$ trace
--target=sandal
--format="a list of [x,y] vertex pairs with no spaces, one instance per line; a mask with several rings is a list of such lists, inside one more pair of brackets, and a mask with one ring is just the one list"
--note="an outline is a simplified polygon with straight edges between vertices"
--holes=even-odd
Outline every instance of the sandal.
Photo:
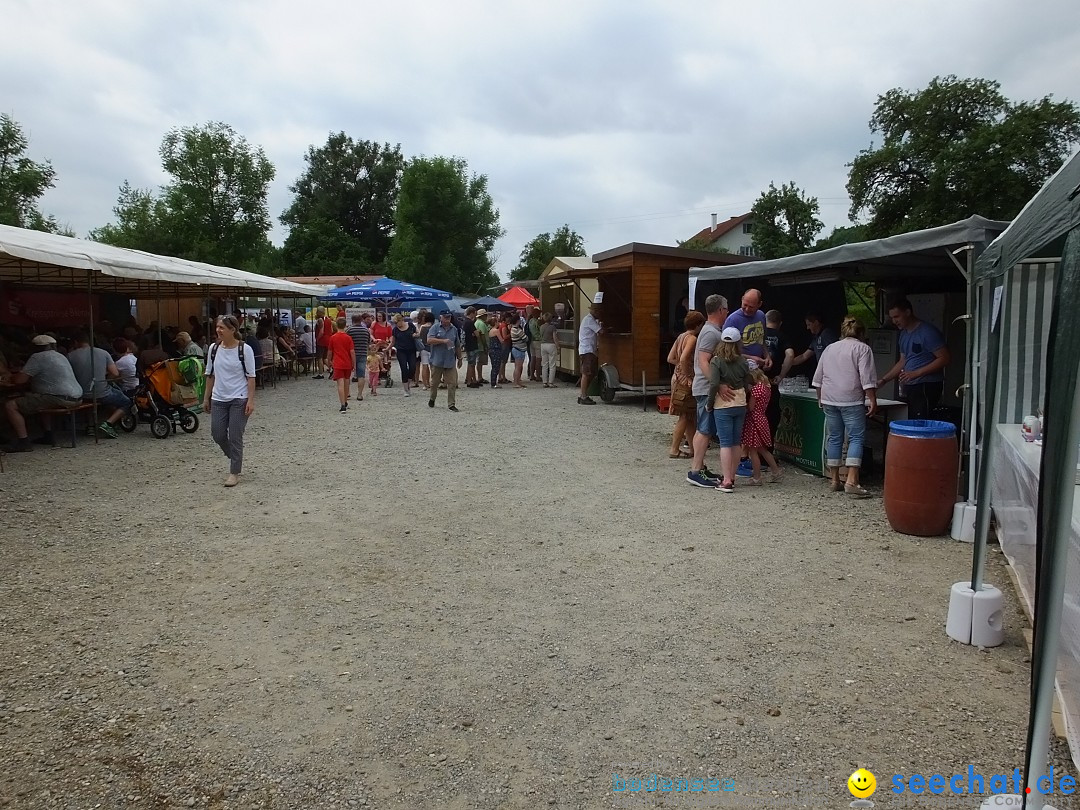
[[692,453],[684,452],[685,451],[680,451],[676,453],[669,453],[669,458],[674,459],[692,459],[693,457]]
[[831,480],[827,482],[827,486],[830,491],[837,492],[843,491],[845,484],[839,481],[833,481]]
[[862,499],[871,497],[871,493],[863,487],[859,485],[844,484],[844,493],[854,498]]

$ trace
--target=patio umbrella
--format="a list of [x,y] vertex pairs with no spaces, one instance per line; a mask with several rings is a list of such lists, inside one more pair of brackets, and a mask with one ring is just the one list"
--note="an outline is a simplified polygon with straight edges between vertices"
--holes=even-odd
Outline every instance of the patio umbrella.
[[519,286],[512,287],[498,298],[516,309],[520,309],[532,305],[539,305],[540,301],[525,289]]
[[466,307],[471,306],[478,309],[482,308],[489,311],[509,311],[516,308],[512,305],[507,303],[497,298],[486,296],[466,303]]
[[323,297],[328,300],[337,301],[366,301],[386,307],[395,302],[453,298],[452,293],[424,286],[387,278],[383,278],[374,281],[332,289]]

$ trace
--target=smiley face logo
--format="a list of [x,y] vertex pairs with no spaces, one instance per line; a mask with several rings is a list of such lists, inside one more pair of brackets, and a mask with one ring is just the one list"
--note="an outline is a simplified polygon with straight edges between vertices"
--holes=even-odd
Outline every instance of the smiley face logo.
[[855,797],[859,799],[866,799],[873,795],[876,789],[876,780],[873,774],[865,768],[861,768],[850,775],[847,783],[850,793]]

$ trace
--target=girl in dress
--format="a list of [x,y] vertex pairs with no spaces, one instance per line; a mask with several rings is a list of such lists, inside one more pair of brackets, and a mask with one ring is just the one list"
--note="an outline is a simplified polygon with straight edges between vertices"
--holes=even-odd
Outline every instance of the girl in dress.
[[771,451],[772,437],[767,414],[767,410],[771,396],[771,384],[763,371],[755,367],[751,369],[752,386],[747,416],[743,428],[742,443],[751,460],[752,476],[746,483],[753,486],[762,485],[761,466],[762,457],[766,462],[770,470],[768,480],[771,484],[779,482],[782,477],[782,471]]

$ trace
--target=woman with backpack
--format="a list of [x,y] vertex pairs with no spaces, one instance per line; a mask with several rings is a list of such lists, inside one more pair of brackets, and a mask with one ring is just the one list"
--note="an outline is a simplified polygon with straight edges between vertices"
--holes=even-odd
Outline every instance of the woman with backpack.
[[247,420],[253,412],[256,370],[254,352],[241,338],[238,320],[233,316],[222,316],[217,319],[216,326],[217,341],[208,348],[206,368],[206,385],[202,409],[211,415],[211,433],[214,440],[230,460],[230,471],[224,482],[225,487],[235,487],[242,471],[243,451],[243,437]]

